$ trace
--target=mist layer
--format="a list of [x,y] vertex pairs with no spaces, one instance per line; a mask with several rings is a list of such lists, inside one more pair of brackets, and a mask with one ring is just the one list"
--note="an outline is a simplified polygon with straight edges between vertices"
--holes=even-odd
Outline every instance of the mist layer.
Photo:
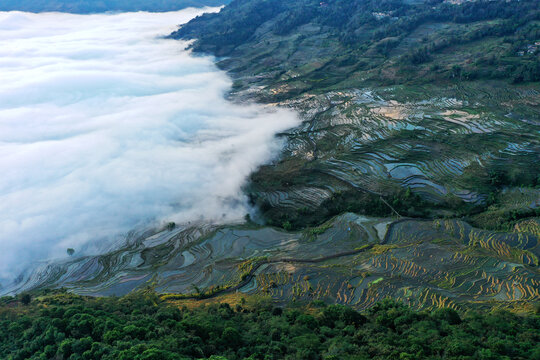
[[96,251],[98,243],[112,241],[131,229],[165,221],[187,222],[198,221],[226,222],[241,219],[249,210],[241,188],[251,171],[274,156],[281,145],[274,134],[295,125],[298,121],[293,113],[254,105],[235,105],[224,98],[231,85],[231,80],[214,66],[212,57],[192,57],[183,42],[158,38],[175,30],[176,25],[200,14],[201,10],[188,9],[170,13],[129,13],[110,15],[33,14],[16,12],[0,13],[0,189],[0,278],[11,278],[33,261],[64,255],[67,247],[75,248],[80,253]]

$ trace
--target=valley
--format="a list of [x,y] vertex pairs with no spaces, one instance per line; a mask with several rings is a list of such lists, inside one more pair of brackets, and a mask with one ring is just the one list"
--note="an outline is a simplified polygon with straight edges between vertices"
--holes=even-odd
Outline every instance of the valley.
[[536,0],[180,0],[134,1],[112,0],[64,1],[20,0],[0,3],[0,200],[0,358],[11,360],[293,360],[540,359],[540,2]]

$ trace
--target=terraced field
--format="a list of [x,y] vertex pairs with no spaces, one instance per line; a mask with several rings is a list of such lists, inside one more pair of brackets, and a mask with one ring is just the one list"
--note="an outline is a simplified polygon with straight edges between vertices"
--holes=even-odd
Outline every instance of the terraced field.
[[[257,197],[265,199],[273,207],[302,209],[306,207],[315,209],[335,192],[350,188],[385,195],[408,188],[432,204],[437,204],[448,210],[463,205],[471,207],[485,205],[491,192],[497,191],[490,182],[490,174],[501,168],[512,177],[515,184],[537,177],[540,149],[539,124],[530,120],[539,118],[540,92],[534,88],[498,89],[495,85],[469,83],[444,90],[427,86],[401,86],[334,91],[322,94],[305,94],[297,98],[280,102],[279,105],[294,108],[302,114],[304,121],[301,126],[287,133],[288,145],[281,162],[261,169],[251,189]],[[511,207],[517,210],[538,208],[540,193],[537,189],[521,191],[528,196],[513,197]],[[295,187],[267,180],[290,177],[306,171],[311,173],[308,184],[299,184]],[[530,114],[519,107],[524,101],[535,106],[526,107]],[[295,195],[299,190],[309,197]],[[506,192],[514,191],[507,187]]]
[[129,247],[96,257],[85,257],[44,265],[8,290],[20,291],[46,287],[65,287],[76,293],[91,295],[123,295],[135,289],[152,287],[166,298],[206,298],[229,292],[272,296],[278,302],[321,300],[349,305],[363,309],[388,296],[399,299],[417,308],[450,307],[460,309],[471,307],[500,307],[518,311],[530,311],[534,302],[540,300],[540,274],[538,269],[540,221],[534,220],[522,221],[512,233],[500,233],[476,229],[460,220],[428,220],[372,218],[346,213],[318,227],[299,232],[287,232],[273,228],[240,226],[224,227],[198,226],[147,233],[133,238]]

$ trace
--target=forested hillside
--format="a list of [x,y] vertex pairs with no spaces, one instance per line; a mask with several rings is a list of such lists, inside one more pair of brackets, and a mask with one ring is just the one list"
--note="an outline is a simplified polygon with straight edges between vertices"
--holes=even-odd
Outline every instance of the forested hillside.
[[254,173],[247,189],[253,203],[257,205],[267,223],[293,229],[317,224],[336,213],[354,211],[376,216],[443,217],[464,217],[476,226],[500,230],[510,230],[518,219],[538,216],[540,203],[540,178],[538,169],[540,101],[540,4],[537,0],[451,1],[436,0],[416,1],[388,0],[329,1],[235,0],[218,14],[206,14],[181,27],[172,37],[195,39],[193,50],[225,57],[217,63],[235,78],[235,96],[295,108],[305,123],[285,134],[287,146],[279,162],[263,167]]
[[[178,31],[176,36],[198,38],[194,49],[213,52],[219,55],[231,55],[238,46],[259,40],[264,33],[282,36],[298,33],[297,44],[326,34],[329,40],[316,46],[325,49],[333,61],[317,71],[320,78],[311,77],[310,86],[318,88],[343,81],[346,76],[359,71],[366,71],[373,80],[395,83],[411,80],[426,82],[438,77],[467,79],[488,78],[505,78],[515,82],[540,80],[540,3],[534,0],[510,1],[505,0],[452,2],[440,0],[412,1],[390,0],[379,1],[373,0],[346,1],[340,0],[319,1],[315,0],[285,1],[277,0],[235,0],[219,14],[207,14],[191,22]],[[445,51],[459,46],[467,46],[479,55],[463,64],[465,54],[455,57],[445,55]],[[288,59],[284,66],[294,67],[310,59]],[[320,82],[323,71],[337,72],[332,78]],[[270,53],[260,54],[261,59],[271,57]],[[428,76],[420,79],[414,77],[420,74]],[[317,32],[308,31],[316,26]]]
[[97,13],[111,11],[146,11],[155,12],[172,11],[190,7],[215,6],[220,6],[230,2],[227,0],[154,0],[150,1],[144,0],[4,0],[0,2],[0,11],[10,11],[47,12],[54,11],[85,14],[86,13]]
[[274,306],[266,298],[242,298],[235,303],[184,306],[163,302],[157,295],[136,293],[122,298],[86,298],[60,292],[31,296],[0,299],[0,358],[9,360],[44,359],[160,360],[210,359],[214,360],[329,359],[335,360],[400,359],[538,359],[540,355],[540,319],[536,314],[525,317],[503,312],[459,314],[452,309],[442,309],[432,312],[418,312],[390,300],[380,302],[363,315],[341,304],[327,306],[323,303],[299,304],[283,308]]

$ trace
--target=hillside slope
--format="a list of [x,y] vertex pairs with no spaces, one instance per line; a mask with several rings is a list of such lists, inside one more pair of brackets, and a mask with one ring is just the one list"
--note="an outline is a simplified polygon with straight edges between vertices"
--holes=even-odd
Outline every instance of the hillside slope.
[[505,0],[457,2],[440,1],[328,1],[236,0],[217,14],[206,14],[181,27],[172,37],[196,39],[193,50],[225,57],[218,63],[235,77],[235,96],[294,108],[303,116],[303,124],[283,135],[289,141],[280,162],[255,171],[247,190],[269,224],[294,228],[316,224],[334,214],[351,210],[377,216],[396,214],[418,217],[465,216],[477,226],[509,230],[518,218],[539,215],[540,104],[540,3],[534,0],[512,1]]

